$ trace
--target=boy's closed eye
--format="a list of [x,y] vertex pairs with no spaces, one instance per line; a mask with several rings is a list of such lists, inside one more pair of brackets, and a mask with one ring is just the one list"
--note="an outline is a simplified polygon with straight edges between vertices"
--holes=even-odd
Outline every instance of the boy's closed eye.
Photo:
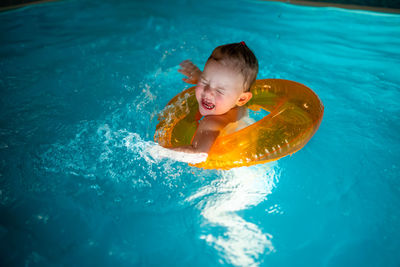
[[207,81],[203,78],[200,78],[200,83],[203,85],[207,85]]
[[225,90],[220,88],[219,88],[215,91],[219,94],[224,95],[225,94]]

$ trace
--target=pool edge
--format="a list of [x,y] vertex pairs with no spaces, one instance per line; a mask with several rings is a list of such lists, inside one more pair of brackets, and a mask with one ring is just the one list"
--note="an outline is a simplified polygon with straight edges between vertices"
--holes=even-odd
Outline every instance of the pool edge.
[[378,12],[387,13],[393,13],[400,14],[400,9],[390,8],[381,7],[367,6],[356,5],[346,4],[327,2],[318,2],[302,0],[260,0],[263,1],[276,2],[280,2],[297,5],[305,6],[326,7],[333,7],[346,9],[357,10],[361,10]]
[[38,1],[37,1],[25,3],[20,4],[16,5],[1,7],[0,8],[0,12],[8,11],[11,10],[21,8],[32,5],[40,4],[50,2],[55,2],[60,0],[40,0]]

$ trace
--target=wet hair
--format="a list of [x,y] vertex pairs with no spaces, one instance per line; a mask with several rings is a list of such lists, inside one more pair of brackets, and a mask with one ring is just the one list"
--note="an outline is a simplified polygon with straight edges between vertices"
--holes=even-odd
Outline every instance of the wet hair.
[[250,87],[252,86],[256,79],[258,71],[258,63],[257,59],[254,54],[250,49],[243,41],[239,43],[228,44],[216,47],[213,51],[211,55],[207,60],[214,60],[226,66],[233,67],[243,75],[246,88],[245,91],[250,91]]

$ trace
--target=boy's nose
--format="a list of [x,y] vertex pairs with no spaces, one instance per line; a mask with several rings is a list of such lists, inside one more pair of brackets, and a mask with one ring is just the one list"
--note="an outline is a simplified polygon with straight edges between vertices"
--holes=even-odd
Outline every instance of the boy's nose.
[[212,91],[210,87],[211,86],[205,86],[204,89],[204,94],[207,95],[212,95]]

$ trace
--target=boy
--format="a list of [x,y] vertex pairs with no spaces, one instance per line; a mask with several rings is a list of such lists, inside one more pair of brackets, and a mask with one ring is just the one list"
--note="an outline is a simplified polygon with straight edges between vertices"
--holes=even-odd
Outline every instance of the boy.
[[208,153],[215,140],[227,125],[238,121],[245,117],[247,110],[244,106],[251,98],[252,94],[250,88],[256,79],[258,68],[258,62],[252,51],[248,48],[244,42],[223,45],[215,48],[205,65],[203,72],[191,62],[187,60],[182,62],[178,71],[187,76],[183,80],[188,83],[197,84],[195,90],[200,113],[203,117],[199,124],[191,145],[173,148],[172,150],[189,153]]

